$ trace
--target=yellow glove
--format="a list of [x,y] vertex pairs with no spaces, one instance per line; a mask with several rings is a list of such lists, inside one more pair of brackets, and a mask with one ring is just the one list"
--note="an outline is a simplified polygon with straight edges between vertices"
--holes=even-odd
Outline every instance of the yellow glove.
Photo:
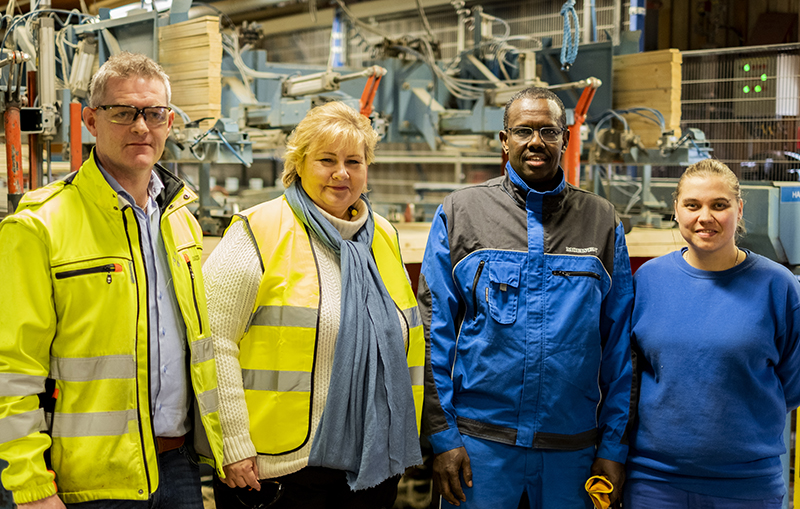
[[585,488],[596,509],[608,509],[610,505],[610,494],[614,488],[613,484],[604,476],[592,476],[586,481]]

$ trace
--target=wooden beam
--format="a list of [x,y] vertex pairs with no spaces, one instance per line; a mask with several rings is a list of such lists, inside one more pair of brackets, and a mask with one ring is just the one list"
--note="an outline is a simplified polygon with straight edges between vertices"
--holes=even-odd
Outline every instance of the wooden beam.
[[91,14],[96,15],[98,14],[100,8],[107,8],[111,9],[133,3],[129,0],[98,0],[92,1],[90,0],[91,3],[87,2],[87,6]]
[[[261,24],[267,37],[275,34],[307,30],[317,28],[326,28],[332,26],[334,8],[324,8],[317,12],[316,21],[312,19],[308,12],[301,14],[277,18],[256,20],[255,22]],[[377,1],[362,2],[348,7],[357,18],[363,18],[416,11],[416,4],[412,2],[404,2],[396,0],[375,0]],[[451,0],[422,0],[423,8],[429,8],[450,5]],[[259,13],[255,13],[252,18],[256,19]]]

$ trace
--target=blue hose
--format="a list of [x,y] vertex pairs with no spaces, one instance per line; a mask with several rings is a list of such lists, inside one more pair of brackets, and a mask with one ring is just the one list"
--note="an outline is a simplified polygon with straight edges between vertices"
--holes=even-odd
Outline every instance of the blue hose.
[[[577,57],[580,31],[578,16],[575,9],[575,0],[567,0],[562,7],[560,13],[564,18],[564,22],[563,41],[561,51],[561,56],[562,70],[568,70],[575,61]],[[570,25],[570,15],[572,19],[572,28]]]

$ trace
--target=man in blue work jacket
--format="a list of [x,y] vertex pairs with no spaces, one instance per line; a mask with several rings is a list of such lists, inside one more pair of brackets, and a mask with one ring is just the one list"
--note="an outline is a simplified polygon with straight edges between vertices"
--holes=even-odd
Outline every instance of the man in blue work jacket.
[[566,183],[559,161],[569,142],[564,105],[550,90],[532,87],[517,94],[507,103],[500,139],[509,159],[504,176],[451,193],[438,209],[431,228],[420,277],[419,302],[431,359],[426,374],[423,430],[434,450],[434,483],[444,499],[441,507],[516,508],[526,496],[530,508],[563,509],[592,507],[583,485],[591,475],[605,475],[613,484],[612,502],[620,495],[628,449],[627,432],[635,404],[629,334],[632,288],[631,272],[623,228],[610,202]]

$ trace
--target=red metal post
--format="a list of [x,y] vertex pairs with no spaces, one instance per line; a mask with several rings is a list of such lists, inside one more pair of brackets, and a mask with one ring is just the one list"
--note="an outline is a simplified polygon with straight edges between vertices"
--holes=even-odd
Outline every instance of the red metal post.
[[69,106],[70,118],[70,168],[72,172],[78,171],[82,163],[82,139],[81,116],[81,104],[78,102],[71,102]]
[[14,212],[24,193],[21,138],[20,117],[20,109],[18,103],[7,103],[4,115],[4,119],[6,146],[8,185],[8,213],[10,214]]
[[360,113],[366,117],[369,117],[373,109],[373,102],[380,82],[386,70],[378,66],[373,66],[373,74],[369,76],[360,100]]
[[574,123],[568,127],[570,134],[570,142],[564,157],[563,166],[567,174],[566,177],[568,182],[576,186],[580,186],[580,147],[581,143],[580,136],[580,129],[584,122],[590,105],[600,81],[596,86],[590,85],[584,89],[574,110]]

